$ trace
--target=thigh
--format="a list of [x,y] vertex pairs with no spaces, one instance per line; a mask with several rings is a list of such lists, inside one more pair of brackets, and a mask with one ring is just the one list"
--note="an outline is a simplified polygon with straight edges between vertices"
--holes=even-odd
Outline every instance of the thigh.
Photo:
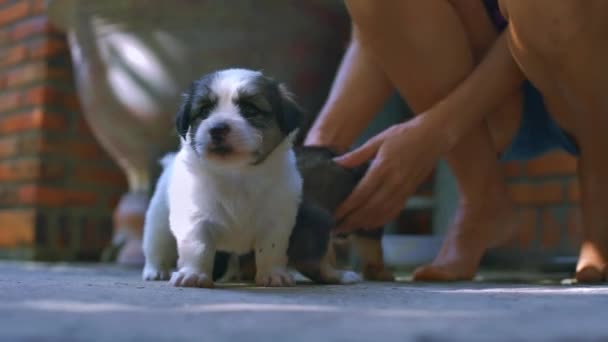
[[608,35],[608,1],[600,0],[562,0],[558,1],[546,0],[525,1],[521,0],[500,0],[501,9],[509,21],[510,47],[514,57],[527,77],[541,92],[550,112],[561,126],[580,140],[587,131],[599,127],[605,128],[608,123],[608,100],[604,94],[608,81],[608,45],[604,43]]
[[[457,1],[439,0],[417,1],[367,1],[351,0],[346,3],[358,33],[356,37],[389,77],[415,113],[422,113],[443,97],[468,75],[496,40],[498,34],[481,1]],[[521,92],[515,92],[498,110],[487,117],[487,121],[494,148],[500,151],[509,143],[518,127],[521,110]]]
[[[462,1],[459,0],[450,2],[458,14],[466,33],[472,52],[475,64],[479,63],[493,45],[500,34],[492,17],[493,13],[489,13],[483,2],[484,1]],[[489,114],[486,118],[487,124],[496,152],[501,152],[509,146],[519,127],[521,118],[523,103],[523,92],[520,90],[515,90],[495,112]]]

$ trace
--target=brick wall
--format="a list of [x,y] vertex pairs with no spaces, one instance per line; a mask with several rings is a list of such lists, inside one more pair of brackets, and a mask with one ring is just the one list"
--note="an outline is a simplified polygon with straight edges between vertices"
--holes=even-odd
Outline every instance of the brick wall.
[[74,86],[70,56],[65,37],[51,26],[47,18],[44,0],[0,0],[0,256],[12,256],[42,259],[96,259],[111,237],[111,211],[127,186],[123,175],[96,142],[83,118]]
[[521,229],[510,245],[505,248],[525,255],[531,253],[549,256],[576,256],[581,239],[578,183],[576,173],[577,163],[576,159],[564,152],[553,152],[529,162],[513,162],[505,165],[505,171],[509,184],[511,196],[517,205],[522,217]]

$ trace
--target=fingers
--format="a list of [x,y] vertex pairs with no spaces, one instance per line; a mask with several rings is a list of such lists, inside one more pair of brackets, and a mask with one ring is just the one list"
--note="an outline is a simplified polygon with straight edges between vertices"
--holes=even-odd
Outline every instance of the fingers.
[[362,146],[357,149],[334,159],[334,161],[343,166],[348,168],[352,168],[361,165],[366,162],[373,158],[376,154],[382,143],[382,136],[379,135],[369,140]]
[[347,199],[339,206],[335,212],[335,218],[339,221],[345,217],[345,216],[363,205],[371,196],[380,185],[380,183],[383,178],[383,174],[381,167],[380,169],[378,160],[375,160],[371,165],[366,174],[357,185]]
[[336,229],[336,232],[343,233],[358,229],[377,229],[382,227],[394,219],[400,212],[404,206],[403,194],[400,188],[384,186],[380,188],[373,194],[369,200],[364,203],[362,207],[356,209],[342,221]]

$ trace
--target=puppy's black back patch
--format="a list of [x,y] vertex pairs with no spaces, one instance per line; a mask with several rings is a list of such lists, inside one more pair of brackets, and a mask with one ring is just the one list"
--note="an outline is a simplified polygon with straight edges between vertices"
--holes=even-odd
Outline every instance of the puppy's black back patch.
[[[330,216],[336,209],[352,192],[358,183],[364,176],[368,168],[369,164],[367,163],[355,168],[345,168],[336,163],[333,159],[337,154],[329,148],[324,147],[302,146],[297,146],[295,150],[298,168],[303,179],[303,201],[307,201],[312,204],[326,211]],[[382,237],[383,233],[383,229],[375,229],[371,230],[360,230],[356,231],[357,235],[378,239]]]
[[290,263],[306,263],[320,261],[327,251],[330,234],[330,230],[334,224],[332,217],[327,211],[308,202],[302,202],[297,212],[296,223],[291,234],[287,253]]
[[336,155],[332,150],[322,147],[299,146],[294,149],[297,159],[297,165],[303,179],[303,198],[328,211],[333,213],[339,204],[343,202],[353,190],[366,171],[367,165],[351,169],[342,167],[333,160]]

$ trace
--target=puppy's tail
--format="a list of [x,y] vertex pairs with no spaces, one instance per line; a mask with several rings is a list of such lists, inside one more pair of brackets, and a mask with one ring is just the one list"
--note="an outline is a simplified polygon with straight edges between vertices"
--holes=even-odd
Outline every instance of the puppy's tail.
[[171,152],[166,154],[161,158],[159,159],[159,163],[163,168],[164,169],[168,168],[173,162],[174,158],[175,160],[176,152]]

